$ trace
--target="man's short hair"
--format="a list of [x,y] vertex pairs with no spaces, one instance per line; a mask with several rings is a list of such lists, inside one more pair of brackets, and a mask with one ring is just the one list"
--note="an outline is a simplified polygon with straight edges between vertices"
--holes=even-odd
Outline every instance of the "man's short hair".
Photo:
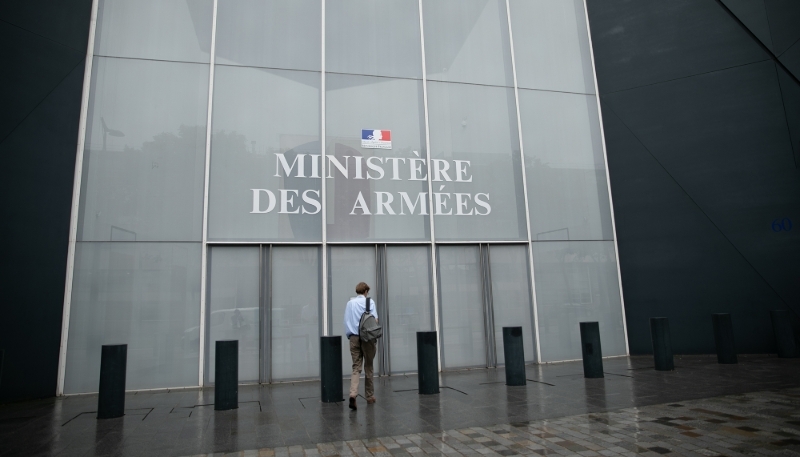
[[361,283],[358,283],[355,289],[356,293],[359,295],[363,295],[369,291],[370,287],[364,282],[359,282]]

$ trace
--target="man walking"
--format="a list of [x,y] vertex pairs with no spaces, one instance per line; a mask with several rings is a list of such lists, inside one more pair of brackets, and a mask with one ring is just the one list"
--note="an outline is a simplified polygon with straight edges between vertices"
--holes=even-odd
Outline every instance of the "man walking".
[[369,405],[375,403],[373,377],[373,360],[375,356],[377,340],[369,342],[361,341],[359,334],[359,326],[362,315],[366,312],[367,300],[370,300],[370,314],[378,319],[375,302],[368,298],[370,288],[365,282],[360,282],[355,289],[357,296],[348,301],[345,311],[344,319],[345,333],[349,341],[352,363],[352,370],[349,400],[349,408],[356,410],[356,398],[358,394],[359,380],[363,363],[365,374],[365,397]]

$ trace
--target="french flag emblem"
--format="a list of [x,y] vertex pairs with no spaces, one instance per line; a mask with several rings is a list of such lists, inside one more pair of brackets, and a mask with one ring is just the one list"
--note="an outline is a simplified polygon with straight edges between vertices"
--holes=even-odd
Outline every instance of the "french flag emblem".
[[377,149],[392,149],[391,136],[391,130],[380,130],[362,129],[361,146],[362,148]]

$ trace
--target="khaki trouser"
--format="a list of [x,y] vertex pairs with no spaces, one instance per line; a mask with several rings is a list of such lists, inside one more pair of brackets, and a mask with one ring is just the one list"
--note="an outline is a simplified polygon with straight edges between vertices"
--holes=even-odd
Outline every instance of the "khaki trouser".
[[358,395],[359,380],[363,362],[365,374],[365,398],[369,399],[374,396],[373,371],[373,362],[376,352],[376,342],[368,343],[361,341],[359,335],[354,335],[349,338],[350,342],[350,350],[353,363],[349,397],[353,398]]

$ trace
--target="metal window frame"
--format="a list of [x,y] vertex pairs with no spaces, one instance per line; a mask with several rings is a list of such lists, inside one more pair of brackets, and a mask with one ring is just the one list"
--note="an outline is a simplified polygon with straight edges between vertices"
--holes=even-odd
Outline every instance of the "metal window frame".
[[524,202],[525,206],[527,240],[528,246],[528,257],[529,291],[532,301],[533,332],[534,343],[535,363],[541,363],[541,351],[539,325],[539,318],[533,257],[531,223],[530,211],[524,149],[524,144],[522,130],[519,97],[519,90],[516,66],[516,61],[513,37],[513,30],[511,18],[510,0],[506,0],[506,9],[509,34],[509,45],[511,49],[511,60],[516,108],[516,116],[520,154]]
[[208,219],[210,164],[213,104],[216,37],[218,0],[213,0],[210,58],[209,65],[209,79],[206,132],[205,157],[202,235],[200,301],[200,337],[199,348],[198,381],[200,387],[205,386],[206,332],[207,273],[208,265]]
[[93,0],[91,9],[88,41],[87,46],[79,121],[79,125],[71,207],[71,214],[69,231],[64,300],[62,312],[62,324],[59,353],[56,395],[60,396],[64,395],[64,390],[71,304],[74,273],[74,264],[76,252],[77,232],[80,198],[88,109],[96,34],[98,7],[99,0]]

